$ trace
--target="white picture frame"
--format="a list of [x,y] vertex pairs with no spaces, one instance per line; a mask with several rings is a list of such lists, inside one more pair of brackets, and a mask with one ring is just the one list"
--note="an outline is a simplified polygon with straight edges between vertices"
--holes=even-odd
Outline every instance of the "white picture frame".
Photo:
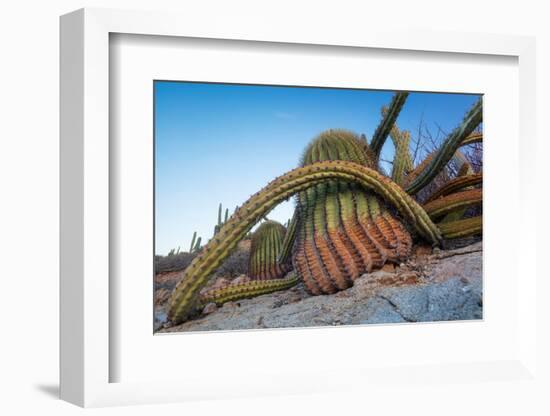
[[[243,23],[237,27],[221,19],[206,27],[186,15],[100,9],[82,9],[61,17],[61,329],[60,350],[61,368],[61,398],[81,406],[103,406],[277,394],[319,393],[358,388],[372,389],[398,378],[404,383],[414,383],[421,389],[435,382],[457,381],[477,383],[499,380],[536,383],[536,310],[535,295],[537,274],[534,260],[525,261],[530,254],[526,242],[535,241],[536,219],[526,208],[534,202],[533,182],[529,177],[529,167],[534,159],[535,125],[535,40],[529,37],[464,33],[437,33],[417,31],[400,32],[381,28],[357,28],[335,34],[313,27],[309,31],[259,22]],[[246,379],[247,366],[238,379],[204,377],[194,374],[176,381],[112,382],[111,365],[119,358],[110,347],[110,311],[114,308],[109,277],[113,261],[110,257],[110,172],[113,168],[109,145],[109,107],[110,87],[109,64],[109,36],[115,33],[122,34],[215,39],[292,44],[434,52],[444,54],[501,55],[517,58],[519,71],[519,184],[517,209],[520,214],[518,241],[511,254],[524,264],[517,294],[517,345],[507,357],[492,361],[422,363],[406,368],[363,368],[359,363],[356,369],[334,366],[330,368],[284,374],[266,373],[263,379]]]

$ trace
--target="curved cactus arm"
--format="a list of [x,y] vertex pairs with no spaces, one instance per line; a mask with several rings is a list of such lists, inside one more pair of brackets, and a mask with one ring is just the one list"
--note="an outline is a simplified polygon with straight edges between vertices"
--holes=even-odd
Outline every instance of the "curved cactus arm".
[[378,159],[382,148],[396,121],[403,106],[404,105],[409,94],[408,92],[397,92],[392,98],[389,108],[383,117],[381,122],[377,128],[370,143],[370,148],[376,159]]
[[469,236],[478,235],[482,233],[482,218],[483,217],[479,216],[469,218],[455,221],[438,224],[442,234],[445,239],[450,239]]
[[406,189],[407,193],[412,194],[416,194],[433,180],[442,170],[451,159],[458,148],[462,145],[464,141],[482,121],[482,102],[481,97],[474,105],[466,115],[461,125],[455,129],[436,152],[428,165],[420,173],[415,179],[411,181]]
[[483,141],[483,134],[481,133],[476,132],[472,133],[467,137],[463,140],[462,145],[468,145],[481,142]]
[[295,273],[291,273],[287,276],[279,279],[261,280],[256,280],[235,285],[230,285],[224,288],[211,290],[201,294],[198,306],[201,309],[209,303],[214,303],[219,306],[227,302],[256,297],[265,294],[287,289],[297,284],[300,280]]
[[296,208],[287,229],[283,242],[278,260],[279,264],[285,264],[289,262],[294,244],[296,239],[297,228],[298,222],[298,211]]
[[352,162],[334,161],[315,163],[295,169],[277,178],[243,204],[203,249],[200,253],[184,271],[181,279],[171,294],[168,318],[174,323],[178,323],[186,319],[196,310],[199,292],[206,283],[208,278],[252,227],[258,221],[282,201],[301,191],[323,182],[333,180],[341,180],[357,184],[380,195],[384,199],[395,206],[403,216],[423,236],[436,245],[441,243],[441,236],[439,230],[420,206],[396,184],[373,169]]
[[468,187],[476,185],[481,183],[483,179],[482,173],[456,177],[448,182],[436,191],[429,197],[426,203],[428,203],[437,199],[456,192]]
[[482,203],[482,189],[473,189],[460,192],[457,192],[447,196],[439,198],[428,203],[423,206],[425,210],[432,219],[439,217],[454,211]]

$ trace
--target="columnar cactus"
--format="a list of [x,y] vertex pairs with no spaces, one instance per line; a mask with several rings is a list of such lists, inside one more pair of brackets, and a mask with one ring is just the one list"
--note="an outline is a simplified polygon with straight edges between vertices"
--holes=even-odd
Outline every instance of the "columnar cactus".
[[400,112],[408,97],[409,93],[407,92],[399,92],[394,95],[387,111],[384,115],[382,120],[375,132],[371,141],[370,148],[377,160],[383,147],[383,145],[395,123]]
[[250,298],[269,293],[290,288],[298,283],[299,279],[296,274],[290,272],[286,277],[268,280],[253,280],[235,285],[231,284],[223,288],[213,288],[200,294],[197,307],[200,309],[209,303],[215,303],[221,305],[227,302]]
[[441,171],[454,155],[457,149],[464,144],[465,140],[471,139],[471,134],[474,130],[482,121],[482,102],[480,98],[466,115],[461,125],[455,129],[438,150],[430,158],[426,165],[412,181],[410,181],[406,189],[409,194],[415,194],[427,185]]
[[470,218],[462,219],[454,221],[446,222],[439,225],[442,234],[445,239],[452,239],[456,238],[476,235],[482,233],[482,216],[476,216]]
[[437,218],[454,211],[464,209],[464,208],[480,204],[482,201],[482,189],[471,189],[468,190],[457,192],[451,194],[431,201],[424,205],[423,207],[428,214],[432,219]]
[[275,221],[264,221],[252,235],[248,274],[251,279],[256,280],[278,279],[283,277],[290,271],[291,267],[290,262],[279,263],[279,258],[286,231],[285,227],[281,224]]

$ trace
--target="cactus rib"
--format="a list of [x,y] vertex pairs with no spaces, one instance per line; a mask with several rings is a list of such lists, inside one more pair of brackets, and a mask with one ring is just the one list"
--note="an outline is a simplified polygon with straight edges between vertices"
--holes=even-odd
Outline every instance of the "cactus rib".
[[409,94],[408,92],[399,92],[394,95],[388,109],[381,122],[377,128],[370,143],[370,148],[376,159],[378,159],[383,146],[404,104]]
[[482,100],[480,98],[466,115],[461,125],[455,129],[443,143],[441,147],[435,153],[433,158],[425,169],[410,183],[406,189],[407,193],[412,194],[416,194],[435,178],[452,158],[456,151],[463,143],[463,142],[482,121]]
[[206,284],[208,276],[215,270],[256,222],[279,203],[297,193],[317,184],[336,179],[357,184],[378,194],[387,201],[393,204],[420,234],[436,245],[441,243],[441,234],[422,207],[420,206],[396,184],[373,169],[352,162],[336,161],[315,163],[295,169],[277,178],[249,199],[229,220],[203,249],[182,274],[182,278],[172,293],[170,301],[169,319],[174,323],[178,323],[188,318],[196,309],[199,290]]

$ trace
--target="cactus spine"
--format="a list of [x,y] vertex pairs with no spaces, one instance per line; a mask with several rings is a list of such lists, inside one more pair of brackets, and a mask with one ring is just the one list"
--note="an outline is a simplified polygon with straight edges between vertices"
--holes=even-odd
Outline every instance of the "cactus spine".
[[268,221],[262,223],[252,236],[248,275],[252,280],[260,280],[277,279],[281,278],[289,272],[291,267],[289,262],[280,263],[278,261],[286,232],[285,226],[275,221]]

